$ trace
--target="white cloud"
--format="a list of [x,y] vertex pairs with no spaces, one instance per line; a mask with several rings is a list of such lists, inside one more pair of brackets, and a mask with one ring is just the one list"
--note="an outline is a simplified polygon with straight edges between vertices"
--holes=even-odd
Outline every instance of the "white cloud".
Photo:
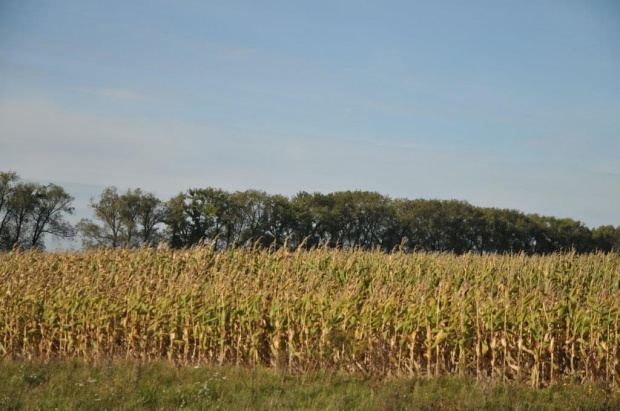
[[141,102],[157,102],[158,100],[134,91],[125,89],[109,88],[99,87],[77,86],[70,86],[69,89],[75,91],[92,95],[105,97],[117,99],[134,101]]

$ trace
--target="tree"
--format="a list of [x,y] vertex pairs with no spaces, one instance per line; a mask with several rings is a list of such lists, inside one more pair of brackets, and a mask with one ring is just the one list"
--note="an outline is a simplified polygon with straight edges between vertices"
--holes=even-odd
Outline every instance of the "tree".
[[291,203],[295,217],[292,236],[292,246],[296,247],[304,244],[308,249],[327,241],[330,237],[329,229],[326,215],[330,207],[328,200],[325,195],[318,193],[310,194],[306,192],[300,192],[292,198]]
[[402,230],[406,237],[405,246],[410,250],[437,251],[445,251],[449,250],[446,241],[445,233],[446,217],[441,208],[441,201],[437,200],[400,200],[397,210],[397,216],[399,223],[405,227]]
[[295,222],[295,217],[294,210],[290,201],[287,197],[280,195],[274,195],[269,198],[267,215],[265,223],[265,228],[263,240],[264,245],[270,246],[274,243],[277,248],[282,246],[293,236],[293,229]]
[[7,227],[12,214],[10,208],[12,201],[12,197],[15,190],[15,185],[19,180],[18,175],[14,172],[0,172],[0,238],[5,236],[5,227]]
[[45,186],[39,186],[34,201],[32,212],[31,228],[29,242],[29,247],[34,247],[43,248],[43,239],[45,234],[49,234],[59,238],[69,239],[74,237],[76,231],[71,224],[64,220],[64,214],[72,214],[74,209],[71,205],[74,198],[64,191],[62,187],[52,184]]
[[131,247],[137,247],[143,244],[155,244],[160,241],[158,229],[158,225],[164,221],[165,217],[165,208],[163,203],[151,193],[144,193],[138,188],[133,190],[129,189],[125,194],[119,197],[120,207],[120,221],[124,236],[125,245]]
[[99,246],[117,248],[124,244],[123,243],[121,228],[121,203],[119,197],[117,187],[108,187],[104,189],[97,202],[91,198],[90,207],[94,212],[96,219],[103,223],[100,225],[89,219],[83,219],[79,221],[76,227],[82,238],[83,247],[89,248]]
[[445,249],[460,254],[471,252],[483,253],[482,244],[482,238],[484,234],[484,226],[483,215],[479,208],[475,207],[464,201],[452,200],[442,202],[441,206],[445,219],[444,223]]
[[7,220],[2,233],[3,243],[5,249],[10,249],[15,246],[19,246],[25,249],[28,242],[25,240],[29,226],[29,218],[34,208],[34,197],[37,186],[33,183],[28,183],[18,182],[12,189],[6,205]]
[[165,222],[166,214],[165,204],[152,193],[147,193],[142,195],[139,203],[138,222],[141,228],[140,234],[142,243],[156,243],[163,239],[163,235],[159,230],[158,226]]
[[367,249],[379,246],[387,249],[391,249],[391,242],[385,238],[394,213],[390,199],[376,192],[360,191],[339,191],[324,196],[325,201],[319,216],[324,223],[324,227],[329,234],[332,246],[339,245],[345,247],[361,247]]
[[607,252],[616,251],[620,251],[620,227],[614,227],[611,225],[607,225],[605,226],[601,226],[592,231],[594,249]]
[[90,219],[83,219],[75,226],[82,237],[83,246],[87,248],[100,246],[116,248],[125,247],[137,247],[147,244],[155,244],[160,240],[159,225],[164,222],[166,213],[163,203],[151,193],[144,194],[141,189],[129,190],[120,196],[116,187],[111,186],[104,189],[98,200],[91,199],[90,207],[94,212],[94,216],[98,223]]
[[181,193],[167,202],[165,206],[168,239],[171,246],[176,248],[192,246],[208,240],[215,240],[214,247],[218,249],[224,248],[233,244],[235,240],[236,224],[237,224],[235,215],[238,211],[232,206],[231,194],[221,189],[207,188],[203,189],[190,189],[185,193]]
[[13,172],[1,172],[0,177],[0,249],[9,250],[15,246],[25,249],[34,248],[44,249],[45,234],[49,234],[61,238],[73,238],[75,229],[64,219],[66,214],[72,214],[74,210],[71,204],[74,199],[60,186],[53,184],[44,185],[20,181],[19,176]]
[[260,240],[265,238],[268,229],[269,215],[271,211],[270,197],[266,192],[255,190],[248,190],[244,191],[238,191],[231,195],[231,209],[234,210],[233,217],[234,223],[233,242],[240,244],[252,244]]
[[191,238],[191,227],[190,223],[186,217],[186,202],[187,196],[183,193],[181,193],[170,199],[165,205],[166,236],[171,247],[176,248],[181,248],[190,244]]

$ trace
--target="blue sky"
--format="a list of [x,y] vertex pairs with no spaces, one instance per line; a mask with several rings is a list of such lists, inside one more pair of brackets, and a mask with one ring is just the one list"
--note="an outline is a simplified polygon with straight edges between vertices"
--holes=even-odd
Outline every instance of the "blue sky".
[[87,200],[111,184],[122,189],[140,187],[166,198],[188,188],[212,186],[233,190],[253,188],[289,195],[299,191],[374,190],[393,197],[459,199],[478,205],[514,208],[529,212],[579,219],[589,225],[620,224],[620,2],[610,1],[311,1],[55,1],[3,0],[0,9],[0,170],[16,170],[24,179],[61,184],[76,197],[77,215],[88,216]]

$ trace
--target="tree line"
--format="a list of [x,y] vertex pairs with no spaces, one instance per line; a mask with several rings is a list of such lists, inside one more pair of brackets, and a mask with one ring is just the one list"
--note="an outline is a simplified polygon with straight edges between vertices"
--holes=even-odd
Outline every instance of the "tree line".
[[516,210],[480,207],[456,200],[393,199],[375,192],[363,191],[342,191],[325,194],[301,192],[291,197],[272,195],[256,190],[231,192],[215,188],[190,189],[166,201],[138,188],[121,192],[115,187],[106,187],[98,198],[91,199],[92,218],[80,220],[74,227],[66,221],[66,216],[73,213],[72,198],[62,187],[52,184],[44,185],[22,182],[14,172],[0,173],[0,249],[24,248],[44,248],[44,235],[73,239],[78,234],[84,248],[105,247],[116,248],[163,244],[177,249],[206,243],[218,249],[253,244],[269,247],[311,248],[317,246],[392,250],[491,254],[496,253],[513,253],[540,254],[573,250],[579,253],[620,250],[620,227],[608,225],[592,229],[577,220],[528,214]]

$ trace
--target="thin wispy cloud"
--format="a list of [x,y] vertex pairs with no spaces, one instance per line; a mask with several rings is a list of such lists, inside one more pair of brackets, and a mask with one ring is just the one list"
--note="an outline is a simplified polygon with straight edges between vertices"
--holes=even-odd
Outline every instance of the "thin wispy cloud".
[[159,100],[154,98],[132,90],[115,88],[80,86],[75,85],[67,88],[73,91],[87,94],[115,99],[126,100],[140,102],[159,102]]

